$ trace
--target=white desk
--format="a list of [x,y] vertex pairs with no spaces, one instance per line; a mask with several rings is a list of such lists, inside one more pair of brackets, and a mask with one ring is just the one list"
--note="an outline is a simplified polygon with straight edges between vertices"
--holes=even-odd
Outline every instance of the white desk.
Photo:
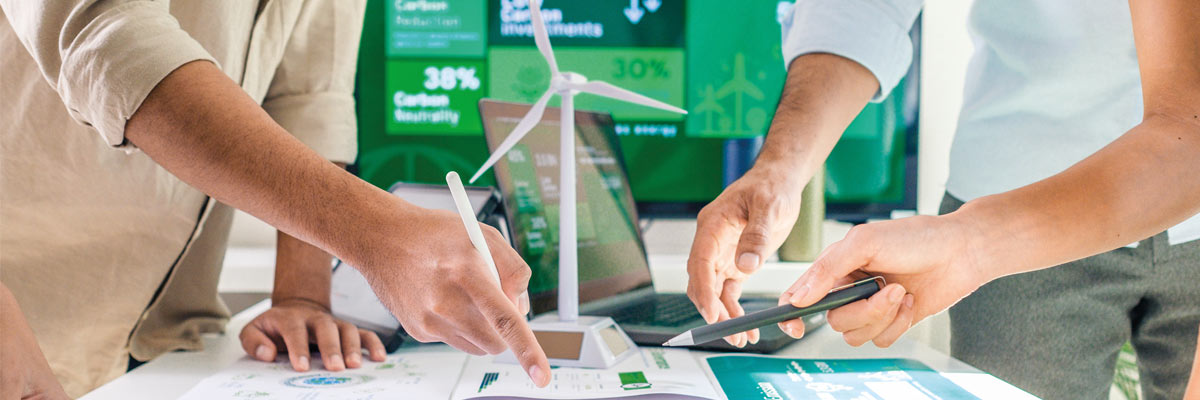
[[[210,335],[204,338],[206,350],[201,352],[176,352],[166,354],[105,385],[81,398],[81,400],[133,400],[140,399],[155,400],[179,397],[200,381],[245,356],[238,339],[238,331],[255,316],[270,307],[268,299],[235,316],[230,322],[225,335]],[[974,368],[912,340],[902,339],[889,348],[881,349],[868,344],[858,349],[845,344],[839,334],[825,326],[810,333],[803,339],[777,353],[782,356],[810,358],[909,358],[916,359],[941,372],[948,378],[984,399],[1016,399],[1030,396],[1010,386],[1002,384],[995,378],[980,373]],[[398,351],[456,351],[446,345],[406,345]],[[714,353],[696,352],[698,358]]]
[[[244,325],[268,307],[268,303],[264,301],[234,316],[228,325],[226,335],[211,335],[205,338],[205,352],[178,352],[165,354],[81,398],[88,400],[115,399],[166,399],[181,396],[197,383],[245,355],[238,339],[238,334]],[[890,348],[881,349],[868,344],[858,349],[845,344],[839,334],[826,327],[821,327],[794,344],[776,353],[782,356],[813,358],[909,358],[916,359],[941,372],[948,378],[984,399],[1015,399],[1029,396],[967,365],[916,341],[903,338]],[[658,289],[664,292],[680,292],[686,288],[686,251],[663,251],[651,255],[652,275]],[[806,268],[808,264],[769,262],[745,283],[746,292],[780,292],[793,282]],[[456,351],[445,345],[404,346],[400,351]],[[833,226],[842,233],[834,237],[826,236],[827,243],[845,234],[843,229]],[[265,260],[260,250],[247,252]],[[652,242],[647,244],[654,252],[655,246],[664,247]],[[226,262],[247,263],[245,259]],[[701,357],[712,353],[696,352]]]

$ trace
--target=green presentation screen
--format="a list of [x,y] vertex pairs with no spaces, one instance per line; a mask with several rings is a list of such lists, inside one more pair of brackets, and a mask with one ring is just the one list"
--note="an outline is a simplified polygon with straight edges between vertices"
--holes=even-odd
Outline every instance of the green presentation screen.
[[[786,75],[781,54],[778,18],[791,2],[770,0],[546,0],[541,9],[560,68],[614,84],[689,110],[685,116],[585,94],[576,97],[576,109],[611,112],[629,173],[631,188],[638,203],[705,203],[721,192],[726,161],[725,148],[730,139],[760,137],[767,131]],[[359,58],[357,89],[360,144],[357,173],[366,180],[384,189],[397,181],[442,183],[447,170],[471,175],[488,156],[477,103],[484,98],[532,104],[548,86],[549,70],[533,43],[528,0],[370,0],[368,6]],[[895,195],[898,187],[887,167],[867,189],[845,184],[826,185],[860,199]],[[865,133],[855,136],[874,141],[864,148],[886,148],[893,142],[876,138],[881,132],[892,137],[892,127],[880,129],[895,118],[873,105],[864,114],[874,115],[874,120],[857,123]],[[888,164],[894,159],[871,154],[866,161]],[[847,163],[863,163],[862,157],[844,157]],[[490,171],[481,183],[494,183]]]
[[[654,0],[595,1],[547,0],[542,8],[560,68],[626,88],[692,111],[687,117],[589,95],[577,96],[577,109],[612,112],[630,174],[631,186],[638,201],[701,202],[713,199],[722,189],[723,147],[727,138],[752,137],[765,134],[785,75],[779,50],[778,1]],[[550,72],[533,45],[527,0],[390,0],[369,2],[359,62],[358,87],[360,139],[359,175],[377,186],[386,187],[397,181],[441,183],[447,170],[472,173],[488,156],[476,103],[483,98],[532,103],[547,87]]]

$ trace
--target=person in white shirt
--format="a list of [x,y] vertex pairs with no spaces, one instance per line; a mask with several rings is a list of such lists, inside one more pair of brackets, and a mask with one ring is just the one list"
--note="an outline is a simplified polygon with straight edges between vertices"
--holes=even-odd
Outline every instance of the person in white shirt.
[[[1185,394],[1200,322],[1200,181],[1192,175],[1200,163],[1200,4],[1183,1],[1086,1],[976,0],[969,21],[976,48],[968,71],[964,102],[952,151],[943,216],[912,218],[858,226],[842,241],[830,247],[780,300],[801,306],[813,303],[838,282],[867,273],[884,275],[891,284],[875,297],[829,312],[828,323],[852,344],[890,345],[915,322],[951,306],[952,355],[1044,398],[1107,398],[1119,347],[1131,340],[1139,360],[1143,393],[1149,398],[1179,398]],[[800,0],[783,23],[788,76],[776,115],[756,165],[701,212],[689,263],[689,295],[710,323],[743,314],[736,301],[741,284],[783,240],[797,217],[801,190],[865,102],[889,92],[907,69],[912,52],[907,33],[922,6],[921,0]],[[803,335],[803,324],[794,320],[780,325],[791,336]],[[734,345],[757,339],[756,331],[727,337]]]

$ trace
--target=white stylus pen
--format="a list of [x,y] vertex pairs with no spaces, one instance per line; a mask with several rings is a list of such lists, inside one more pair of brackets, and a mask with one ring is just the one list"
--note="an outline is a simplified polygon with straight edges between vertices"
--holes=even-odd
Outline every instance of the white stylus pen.
[[446,175],[446,179],[459,214],[466,229],[469,238],[477,251],[484,259],[496,283],[500,285],[501,281],[498,271],[474,212],[460,177],[456,172],[452,171]]

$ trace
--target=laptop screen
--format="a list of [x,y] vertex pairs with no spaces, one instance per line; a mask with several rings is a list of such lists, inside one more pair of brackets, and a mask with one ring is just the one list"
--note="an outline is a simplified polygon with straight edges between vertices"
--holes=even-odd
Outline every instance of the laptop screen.
[[[651,277],[637,222],[636,208],[628,183],[611,116],[606,113],[576,111],[577,217],[579,278],[579,294],[581,303],[608,297],[651,285]],[[496,180],[504,201],[510,232],[517,250],[533,270],[529,286],[532,310],[536,314],[556,309],[558,280],[558,244],[560,109],[547,107],[541,122],[504,156],[494,167]],[[483,100],[479,105],[489,149],[497,148],[529,110],[530,105]]]

